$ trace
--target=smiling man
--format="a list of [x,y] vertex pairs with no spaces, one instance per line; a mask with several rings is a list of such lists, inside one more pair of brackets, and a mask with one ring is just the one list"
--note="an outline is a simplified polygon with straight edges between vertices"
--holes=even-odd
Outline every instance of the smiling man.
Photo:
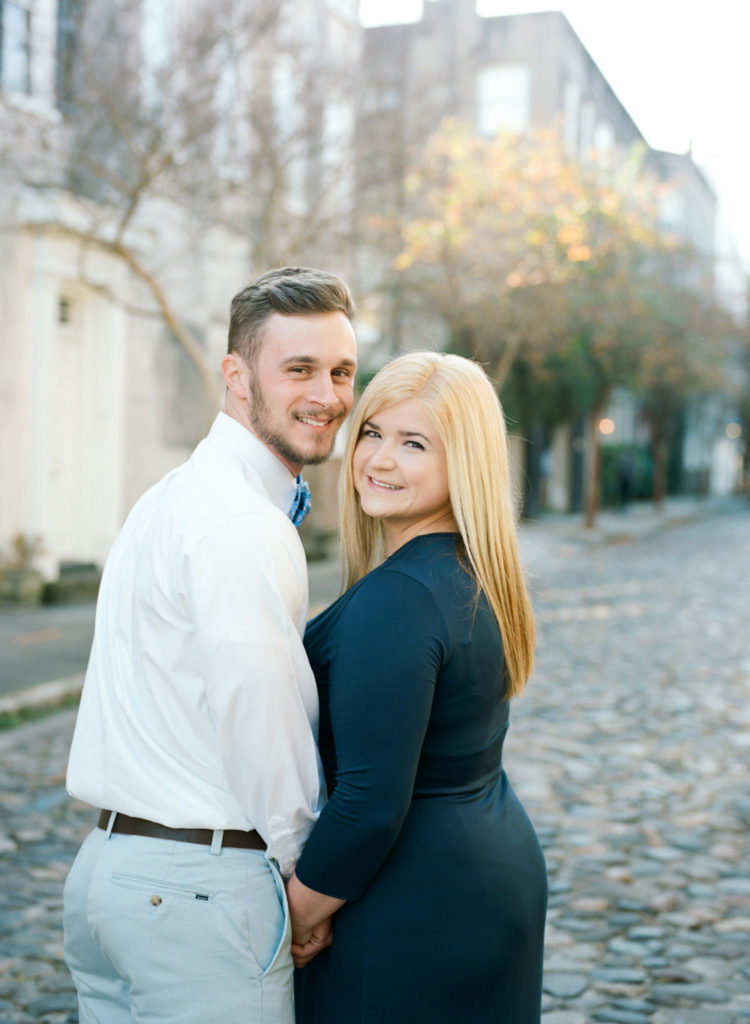
[[78,990],[81,1023],[147,1021],[180,1024],[293,1024],[290,931],[282,878],[290,874],[324,799],[316,740],[318,708],[315,684],[302,644],[308,597],[304,551],[295,529],[309,506],[300,469],[329,457],[337,432],[352,405],[356,355],[352,298],[340,278],[307,267],[270,271],[237,294],[232,302],[227,354],[221,363],[227,392],[223,410],[189,460],[145,494],[132,510],[107,560],[98,601],[95,635],[68,767],[68,792],[99,809],[98,825],[83,844],[65,885],[65,956]]

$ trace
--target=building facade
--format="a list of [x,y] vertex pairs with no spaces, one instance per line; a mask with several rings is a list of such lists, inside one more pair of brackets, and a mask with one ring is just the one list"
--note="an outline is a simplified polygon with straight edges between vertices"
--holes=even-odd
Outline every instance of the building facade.
[[[0,564],[19,534],[44,546],[40,565],[51,578],[64,560],[102,562],[128,510],[146,488],[188,455],[221,404],[220,367],[231,297],[250,277],[272,265],[302,261],[340,272],[352,285],[361,310],[358,327],[365,363],[373,367],[399,347],[443,344],[440,324],[408,321],[393,287],[381,288],[394,258],[393,240],[378,248],[364,243],[366,219],[401,209],[408,161],[449,114],[482,135],[556,128],[570,157],[614,168],[641,146],[652,173],[673,186],[664,192],[662,222],[696,247],[712,265],[716,199],[690,155],[652,151],[562,13],[479,17],[473,0],[426,0],[420,22],[362,30],[357,20],[357,0],[256,0],[251,4],[168,0],[0,0],[0,471]],[[574,507],[585,454],[573,423],[557,427],[532,464],[527,443],[515,438],[519,472],[543,477],[548,505]],[[307,533],[335,532],[335,463],[309,472],[318,497]],[[700,475],[711,447],[704,417],[687,447],[692,475]],[[634,438],[640,426],[620,395],[616,422]]]
[[[351,278],[351,140],[353,113],[346,72],[332,83],[335,71],[356,61],[359,33],[354,0],[287,0],[249,5],[227,4],[223,19],[215,7],[176,0],[82,4],[77,0],[2,0],[0,54],[0,302],[3,312],[0,346],[0,562],[18,535],[41,542],[39,566],[52,579],[62,561],[102,562],[128,510],[146,488],[186,458],[221,405],[221,373],[230,298],[252,275],[285,262],[315,262]],[[330,530],[330,513],[320,512],[321,528]]]
[[[358,123],[358,208],[361,218],[373,218],[381,210],[405,207],[404,182],[411,155],[419,151],[448,115],[471,127],[475,134],[492,138],[504,133],[557,132],[567,156],[578,163],[596,167],[601,176],[615,176],[636,151],[647,173],[660,183],[659,227],[680,239],[701,256],[692,269],[689,287],[713,294],[717,200],[710,184],[689,155],[652,150],[563,14],[555,11],[488,17],[477,14],[475,0],[426,0],[422,18],[415,23],[373,27],[366,31],[363,52],[363,91]],[[539,491],[542,502],[561,510],[581,507],[585,460],[591,457],[580,423],[557,424],[549,437],[514,439],[518,479]],[[382,303],[380,350],[446,343],[447,326],[424,315],[416,322],[405,315],[398,277],[391,269],[401,240],[394,233],[392,250],[383,244],[371,257],[371,273],[380,274],[385,298]],[[644,443],[645,433],[630,399],[618,392],[614,433],[607,443]]]

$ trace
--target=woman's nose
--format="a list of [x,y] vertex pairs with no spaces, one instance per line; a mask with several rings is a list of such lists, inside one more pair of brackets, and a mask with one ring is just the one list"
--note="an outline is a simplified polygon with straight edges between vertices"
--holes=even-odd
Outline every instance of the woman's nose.
[[375,448],[370,460],[373,466],[384,467],[393,467],[395,463],[393,448],[388,442],[383,442]]

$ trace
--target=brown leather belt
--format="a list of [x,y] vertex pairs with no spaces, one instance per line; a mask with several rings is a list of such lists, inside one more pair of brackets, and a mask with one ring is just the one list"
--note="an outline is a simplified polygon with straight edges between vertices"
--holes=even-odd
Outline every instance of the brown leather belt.
[[[191,829],[179,828],[171,828],[145,819],[128,816],[117,812],[111,831],[116,833],[152,837],[211,846],[214,834],[213,830],[195,828]],[[266,850],[266,844],[257,831],[224,830],[221,845],[227,847],[260,850]],[[101,810],[97,826],[105,831],[109,828],[110,810]]]

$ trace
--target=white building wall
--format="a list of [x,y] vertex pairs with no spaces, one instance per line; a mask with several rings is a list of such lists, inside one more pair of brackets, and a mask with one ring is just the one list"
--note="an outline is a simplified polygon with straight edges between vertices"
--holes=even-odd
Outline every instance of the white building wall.
[[[192,365],[165,325],[153,293],[123,261],[93,239],[114,237],[112,211],[81,202],[62,188],[46,187],[64,162],[64,152],[41,144],[41,126],[65,125],[55,106],[55,61],[57,0],[35,0],[31,95],[10,95],[0,87],[0,119],[20,158],[0,163],[0,408],[0,555],[8,553],[14,533],[41,537],[46,548],[40,568],[53,577],[61,560],[103,561],[129,509],[143,491],[187,457],[205,429],[206,412],[221,405],[220,361],[225,349],[230,297],[266,266],[250,266],[250,224],[208,228],[187,210],[162,200],[147,203],[129,227],[126,242],[163,289],[170,304],[216,370],[216,395],[209,398]],[[324,34],[330,28],[330,61],[345,53],[354,56],[358,37],[355,0],[288,0],[290,25],[305,10]],[[350,195],[352,170],[343,153],[351,154],[352,112],[345,104],[327,112],[326,158],[338,181],[334,206]],[[193,11],[187,0],[177,0],[175,11]],[[63,132],[46,137],[63,144]],[[61,300],[69,316],[61,318]]]
[[[20,285],[12,299],[13,346],[4,353],[2,376],[15,400],[2,413],[16,443],[4,444],[0,454],[0,475],[4,499],[0,504],[0,530],[5,542],[17,532],[42,538],[45,550],[39,565],[50,576],[55,575],[59,559],[102,560],[122,519],[123,416],[126,388],[124,365],[126,313],[103,292],[70,280],[70,268],[75,265],[77,245],[61,234],[34,234],[20,231],[13,271]],[[122,271],[111,256],[104,261],[115,278]],[[61,323],[61,299],[67,303],[69,322]]]

